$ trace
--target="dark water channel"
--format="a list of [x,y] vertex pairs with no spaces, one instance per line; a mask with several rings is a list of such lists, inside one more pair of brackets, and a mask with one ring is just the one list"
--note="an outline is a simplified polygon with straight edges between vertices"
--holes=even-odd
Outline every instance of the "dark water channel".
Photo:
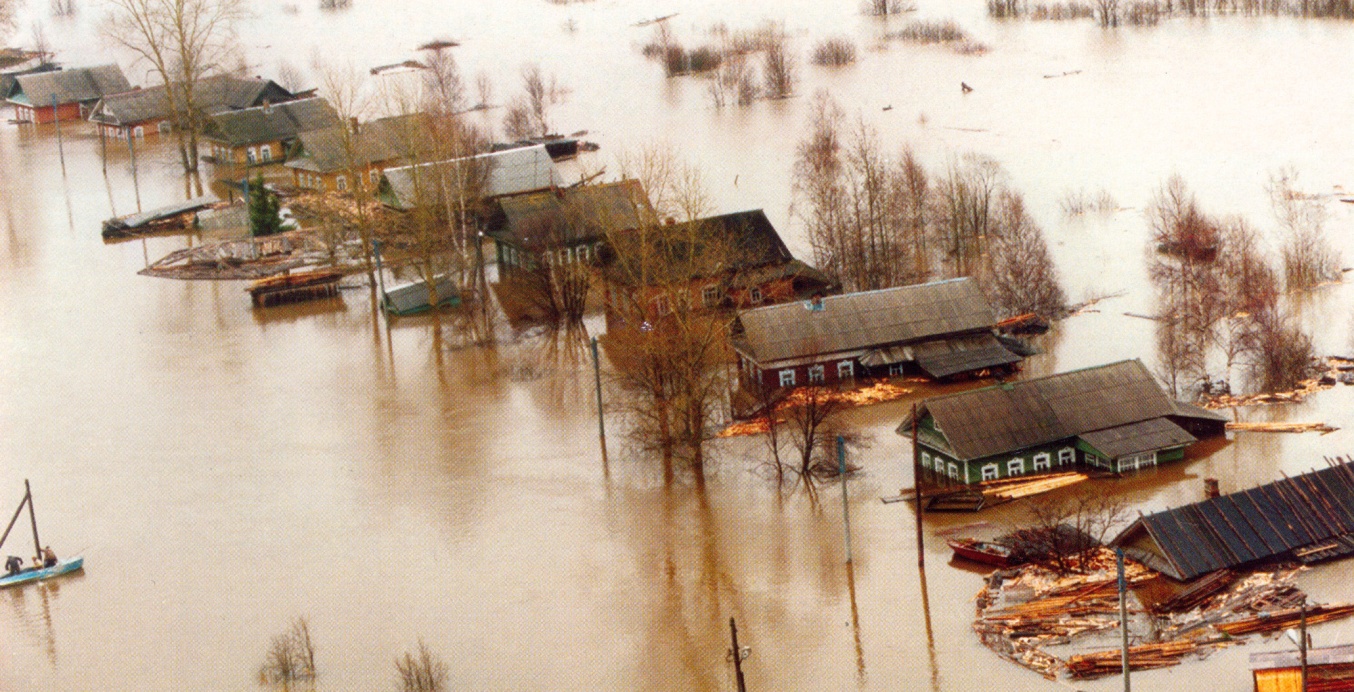
[[[85,126],[63,131],[64,173],[53,129],[0,126],[0,509],[20,500],[23,478],[32,480],[44,542],[87,557],[85,574],[48,585],[0,592],[0,690],[252,689],[270,638],[304,615],[314,634],[322,690],[390,689],[395,657],[422,639],[448,663],[455,689],[732,689],[727,618],[738,617],[749,689],[1052,689],[1058,686],[988,653],[969,629],[981,574],[951,564],[938,531],[977,520],[991,534],[1021,518],[1021,508],[927,519],[927,574],[919,575],[910,506],[878,501],[911,483],[907,445],[893,433],[907,401],[851,411],[848,419],[875,437],[850,488],[855,565],[844,565],[840,506],[779,497],[759,469],[767,453],[755,438],[718,443],[707,491],[664,486],[657,466],[621,449],[603,475],[588,370],[540,362],[531,341],[490,349],[448,348],[420,318],[384,326],[366,289],[346,290],[340,302],[252,311],[241,283],[152,280],[135,272],[185,242],[181,237],[103,245],[98,222],[137,208],[128,157],[114,148],[104,173],[98,141]],[[429,37],[456,37],[463,70],[493,75],[498,103],[512,96],[519,65],[537,59],[571,90],[552,115],[561,131],[587,129],[603,149],[581,165],[616,170],[616,153],[661,141],[701,168],[719,211],[763,207],[798,252],[808,250],[789,208],[793,143],[805,132],[809,94],[822,87],[878,127],[891,148],[907,140],[935,167],[965,151],[996,157],[1046,229],[1071,298],[1124,292],[1057,326],[1026,370],[1032,376],[1138,356],[1154,366],[1152,322],[1123,314],[1154,311],[1143,262],[1147,231],[1140,211],[1159,182],[1178,171],[1213,213],[1242,213],[1272,228],[1263,182],[1277,167],[1293,164],[1312,193],[1352,189],[1354,24],[1226,17],[1105,33],[1089,24],[991,24],[980,2],[921,3],[920,15],[955,18],[992,49],[981,57],[882,41],[885,25],[859,15],[853,2],[633,2],[355,3],[346,13],[260,2],[242,32],[249,65],[266,75],[283,60],[304,68],[316,53],[365,68],[405,59]],[[1323,421],[1343,429],[1325,436],[1244,435],[1177,464],[1102,485],[1147,512],[1200,499],[1204,476],[1220,477],[1224,493],[1320,465],[1322,456],[1354,452],[1354,388],[1334,388],[1298,406],[1243,412],[1244,417]],[[695,39],[716,21],[747,28],[767,18],[785,21],[801,63],[799,98],[716,111],[699,79],[668,81],[636,49],[650,34],[630,23],[676,11],[678,34]],[[1135,676],[1139,689],[1250,689],[1247,653],[1285,645],[1272,641],[1223,651],[1204,661]],[[100,43],[94,28],[104,9],[91,1],[73,21],[47,23],[48,37],[71,66],[119,59],[133,82],[144,82],[144,69]],[[1352,352],[1348,287],[1322,288],[1303,314],[1323,354]],[[138,152],[140,195],[147,208],[183,196],[171,150],[150,144]],[[862,50],[858,64],[834,72],[804,64],[811,43],[834,33],[851,36]],[[1074,189],[1110,191],[1122,208],[1108,215],[1066,220],[1057,202]],[[1318,600],[1351,600],[1349,564],[1330,565],[1302,577]],[[1328,233],[1354,263],[1350,210],[1330,196]],[[1314,628],[1320,646],[1351,640],[1354,624]],[[1115,690],[1116,678],[1079,687]]]

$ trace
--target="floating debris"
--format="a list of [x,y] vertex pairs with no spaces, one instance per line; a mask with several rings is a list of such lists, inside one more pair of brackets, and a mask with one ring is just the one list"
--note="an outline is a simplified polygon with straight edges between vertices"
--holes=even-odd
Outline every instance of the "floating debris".
[[1354,359],[1332,356],[1324,359],[1324,368],[1321,375],[1301,381],[1294,390],[1283,392],[1261,393],[1246,395],[1219,394],[1203,397],[1200,405],[1208,409],[1276,404],[1302,403],[1307,396],[1333,387],[1342,381],[1354,381],[1346,376],[1354,370]]
[[1274,422],[1229,422],[1225,424],[1227,430],[1251,432],[1296,433],[1307,432],[1318,432],[1324,435],[1339,429],[1324,423],[1296,423]]
[[[897,400],[910,394],[913,390],[893,384],[887,381],[878,381],[873,384],[862,388],[840,391],[833,390],[825,392],[820,391],[818,395],[827,402],[852,407],[869,405]],[[747,421],[733,424],[718,433],[717,437],[730,437],[759,434],[769,432],[770,422],[767,417],[763,416]],[[789,393],[782,401],[775,405],[773,413],[783,411],[803,403],[808,394],[804,389],[796,389]],[[776,422],[781,423],[785,420],[777,416]]]

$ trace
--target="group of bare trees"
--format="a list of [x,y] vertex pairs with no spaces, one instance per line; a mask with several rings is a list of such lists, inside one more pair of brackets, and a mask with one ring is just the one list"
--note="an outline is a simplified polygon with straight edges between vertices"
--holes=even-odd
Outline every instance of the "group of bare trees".
[[114,43],[131,51],[145,61],[164,83],[167,111],[171,113],[182,165],[197,194],[202,194],[202,183],[198,174],[199,146],[198,137],[205,123],[205,115],[199,105],[196,88],[201,79],[215,73],[226,72],[238,56],[235,30],[237,22],[247,16],[248,6],[241,0],[110,0],[110,11],[103,25],[103,33]]
[[[780,99],[792,95],[798,79],[798,61],[789,48],[787,31],[780,24],[768,23],[749,31],[731,31],[721,24],[711,30],[714,42],[688,50],[665,20],[655,27],[653,39],[644,49],[645,54],[661,61],[668,76],[703,74],[709,76],[708,91],[714,105],[719,108],[729,105],[748,105],[759,98]],[[756,64],[760,61],[760,80]]]
[[1295,188],[1295,175],[1287,171],[1274,176],[1269,184],[1280,231],[1282,275],[1276,272],[1260,232],[1242,217],[1219,219],[1205,213],[1183,180],[1176,175],[1160,187],[1146,211],[1154,245],[1148,269],[1158,295],[1160,315],[1157,336],[1163,377],[1178,394],[1210,392],[1219,386],[1230,391],[1233,370],[1245,372],[1249,387],[1260,392],[1289,389],[1313,373],[1314,353],[1311,339],[1298,328],[1285,293],[1307,290],[1317,283],[1339,277],[1338,259],[1322,234],[1322,208]]
[[[286,631],[272,638],[259,673],[259,682],[286,690],[302,687],[313,690],[318,671],[308,618],[298,616]],[[397,689],[401,692],[442,692],[448,688],[449,668],[420,638],[417,650],[405,652],[394,660],[397,677]]]
[[817,266],[839,280],[846,291],[871,290],[954,276],[973,276],[983,283],[998,309],[1005,314],[1037,313],[1056,317],[1064,308],[1065,298],[1042,232],[1025,209],[1021,195],[1007,186],[1003,171],[993,159],[974,155],[953,159],[939,175],[928,172],[908,147],[896,157],[887,157],[878,132],[861,119],[850,125],[840,108],[825,93],[816,96],[809,135],[799,146],[794,179],[797,215],[803,220]]

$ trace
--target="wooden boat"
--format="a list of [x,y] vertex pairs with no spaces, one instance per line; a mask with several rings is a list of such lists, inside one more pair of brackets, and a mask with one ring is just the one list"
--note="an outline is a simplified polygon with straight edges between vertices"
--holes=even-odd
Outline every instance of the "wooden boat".
[[953,550],[956,557],[999,567],[1007,567],[1018,563],[1011,548],[1004,545],[992,542],[966,538],[949,539],[945,542]]
[[40,581],[77,571],[82,570],[83,566],[83,556],[61,561],[51,567],[41,567],[20,571],[19,573],[0,577],[0,589],[16,586],[32,582]]
[[[58,561],[50,566],[36,566],[14,572],[0,572],[0,589],[48,579],[81,570],[83,566],[83,557],[76,557],[63,561]],[[26,506],[29,512],[32,529],[35,554],[39,560],[45,554],[50,555],[49,559],[55,560],[55,556],[43,548],[39,539],[30,483],[25,479],[25,494],[8,525],[0,537],[0,549],[3,546]]]

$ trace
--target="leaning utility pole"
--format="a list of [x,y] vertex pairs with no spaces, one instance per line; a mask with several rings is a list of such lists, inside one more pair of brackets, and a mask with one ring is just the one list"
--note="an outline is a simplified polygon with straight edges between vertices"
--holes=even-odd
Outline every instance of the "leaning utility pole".
[[591,352],[594,369],[596,396],[598,414],[599,436],[604,469],[609,468],[604,421],[604,414],[600,376],[599,350],[597,337],[593,336],[590,343],[591,347]]
[[738,643],[736,624],[735,619],[731,616],[730,623],[732,645],[731,656],[734,662],[737,686],[738,692],[746,692],[746,687],[743,673],[741,667],[741,663],[743,656]]
[[1115,548],[1116,559],[1119,602],[1121,637],[1121,661],[1124,684],[1124,692],[1131,692],[1129,652],[1129,639],[1127,613],[1125,568],[1123,550],[1120,546]]
[[845,545],[846,563],[851,564],[852,558],[851,537],[848,500],[845,455],[845,445],[844,436],[837,435],[837,452],[839,464],[839,475],[841,480]]

